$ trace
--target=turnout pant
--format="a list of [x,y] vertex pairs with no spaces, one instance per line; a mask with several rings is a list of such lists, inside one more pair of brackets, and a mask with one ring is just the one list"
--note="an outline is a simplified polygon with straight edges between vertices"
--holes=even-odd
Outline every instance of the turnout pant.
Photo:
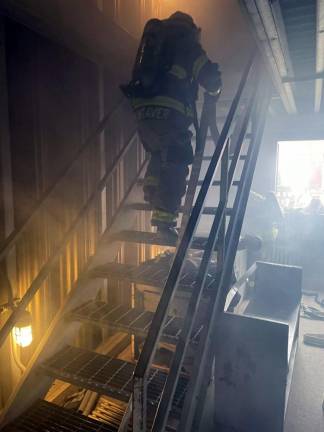
[[143,120],[139,125],[138,132],[145,149],[150,153],[150,159],[144,179],[144,197],[145,201],[149,202],[153,210],[152,225],[166,224],[172,226],[176,225],[176,220],[181,202],[181,200],[186,191],[186,181],[189,171],[188,166],[193,162],[193,151],[191,145],[191,132],[186,127],[175,127],[174,123],[166,120]]

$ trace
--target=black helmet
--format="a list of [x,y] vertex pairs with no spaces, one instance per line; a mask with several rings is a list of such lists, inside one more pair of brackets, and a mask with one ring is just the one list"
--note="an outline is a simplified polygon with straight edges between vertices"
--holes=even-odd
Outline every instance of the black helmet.
[[192,27],[195,27],[196,29],[196,26],[192,17],[188,14],[184,13],[180,11],[178,11],[174,13],[168,18],[171,20],[178,21],[184,24],[186,24]]

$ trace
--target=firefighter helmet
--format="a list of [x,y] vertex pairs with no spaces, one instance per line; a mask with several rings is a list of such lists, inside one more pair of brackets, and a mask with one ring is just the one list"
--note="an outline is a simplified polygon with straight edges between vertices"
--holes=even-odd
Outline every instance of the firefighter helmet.
[[189,25],[191,27],[195,27],[196,29],[196,26],[193,19],[190,15],[180,11],[178,11],[174,13],[168,18],[171,20],[178,21],[185,24]]

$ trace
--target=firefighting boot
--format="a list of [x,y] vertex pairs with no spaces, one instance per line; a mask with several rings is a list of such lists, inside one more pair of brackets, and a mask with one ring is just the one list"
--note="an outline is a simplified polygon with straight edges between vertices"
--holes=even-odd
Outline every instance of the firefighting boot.
[[157,225],[157,235],[162,239],[168,240],[174,242],[172,241],[177,241],[179,235],[178,231],[176,227],[165,224],[161,224]]
[[151,225],[157,227],[157,232],[158,236],[162,238],[169,239],[170,241],[177,240],[178,236],[178,232],[176,228],[177,222],[177,214],[173,213],[160,209],[155,209],[152,214]]

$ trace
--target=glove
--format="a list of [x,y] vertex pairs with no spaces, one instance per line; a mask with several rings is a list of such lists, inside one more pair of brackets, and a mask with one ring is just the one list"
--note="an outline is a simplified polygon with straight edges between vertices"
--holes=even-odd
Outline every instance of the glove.
[[222,85],[221,72],[220,72],[218,63],[211,63],[210,68],[210,80],[211,86],[213,89],[213,91],[209,91],[210,94],[215,96],[220,94],[222,89]]

